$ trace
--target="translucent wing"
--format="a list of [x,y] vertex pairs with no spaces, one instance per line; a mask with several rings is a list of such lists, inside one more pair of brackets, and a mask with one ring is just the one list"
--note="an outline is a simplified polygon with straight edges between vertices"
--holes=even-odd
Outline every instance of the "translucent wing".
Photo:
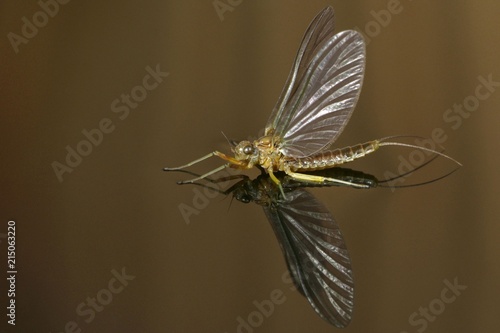
[[297,54],[291,71],[276,105],[271,114],[266,127],[266,135],[270,134],[269,131],[278,128],[278,124],[282,119],[283,112],[285,108],[286,104],[293,92],[297,87],[297,82],[303,77],[304,73],[314,54],[316,46],[324,42],[333,35],[334,27],[334,12],[332,7],[327,7],[315,17],[309,26],[304,36]]
[[286,156],[299,157],[305,157],[316,153],[332,143],[340,134],[347,123],[358,99],[361,89],[365,65],[365,44],[362,36],[357,31],[344,31],[333,35],[334,15],[332,7],[328,7],[317,15],[309,27],[303,39],[290,74],[283,91],[266,125],[266,135],[272,135],[280,139],[279,148]]
[[350,323],[353,309],[354,289],[350,259],[340,230],[332,216],[324,206],[305,190],[297,189],[287,194],[287,201],[279,204],[264,206],[264,210],[272,226],[281,246],[289,269],[295,284],[306,297],[314,309],[323,319],[340,328],[345,327]]

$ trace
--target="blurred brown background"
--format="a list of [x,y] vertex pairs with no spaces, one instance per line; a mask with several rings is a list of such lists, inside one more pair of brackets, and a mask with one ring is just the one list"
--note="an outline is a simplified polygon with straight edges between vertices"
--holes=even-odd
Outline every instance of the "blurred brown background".
[[[381,188],[365,191],[337,188],[312,190],[338,220],[351,253],[356,283],[356,306],[353,321],[343,332],[497,332],[500,326],[498,311],[499,286],[498,155],[500,86],[493,84],[488,91],[477,77],[500,82],[499,1],[291,1],[219,1],[231,8],[219,16],[212,1],[158,1],[70,2],[46,8],[54,17],[38,13],[44,7],[35,1],[6,0],[0,6],[2,40],[0,53],[1,173],[0,239],[2,276],[6,276],[6,245],[7,221],[16,220],[16,326],[6,325],[6,279],[1,278],[1,331],[36,332],[230,332],[329,332],[336,330],[320,319],[299,294],[280,278],[286,269],[279,247],[261,209],[219,196],[195,203],[199,209],[185,221],[178,207],[194,207],[195,187],[175,185],[187,175],[161,172],[162,167],[182,164],[216,149],[229,150],[221,132],[238,140],[259,134],[278,98],[305,29],[314,16],[327,5],[335,7],[338,31],[357,27],[368,35],[366,79],[358,106],[338,145],[347,145],[395,134],[430,136],[435,128],[444,129],[446,152],[465,164],[456,174],[430,185],[393,191]],[[66,165],[67,146],[85,151],[84,132],[100,127],[107,129],[99,144],[59,181],[53,169],[54,160]],[[399,153],[406,157],[411,150],[388,148],[351,166],[382,177],[385,170],[397,171]],[[285,301],[277,306],[269,317],[257,315],[255,302],[267,300],[276,288],[284,293]],[[449,304],[442,302],[442,290],[455,279],[467,288]],[[454,166],[433,164],[419,172],[430,179]],[[141,88],[150,66],[170,75],[145,82],[151,90]],[[472,111],[451,117],[447,110],[465,102]],[[133,93],[141,101],[127,108],[120,96]],[[202,172],[220,164],[215,159],[193,169]],[[239,317],[248,322],[249,315],[256,327],[238,328]],[[35,19],[39,26],[37,33],[25,26],[23,39],[23,26]],[[113,278],[124,270],[129,280],[122,282]],[[420,313],[431,306],[427,319]]]

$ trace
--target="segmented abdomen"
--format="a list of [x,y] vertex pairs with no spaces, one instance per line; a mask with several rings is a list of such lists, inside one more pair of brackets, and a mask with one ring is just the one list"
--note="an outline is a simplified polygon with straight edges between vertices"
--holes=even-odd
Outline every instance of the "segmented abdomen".
[[373,152],[378,149],[380,143],[376,140],[365,143],[339,149],[334,149],[336,150],[322,152],[305,158],[295,159],[286,162],[292,171],[307,171],[320,170],[340,165],[349,162]]

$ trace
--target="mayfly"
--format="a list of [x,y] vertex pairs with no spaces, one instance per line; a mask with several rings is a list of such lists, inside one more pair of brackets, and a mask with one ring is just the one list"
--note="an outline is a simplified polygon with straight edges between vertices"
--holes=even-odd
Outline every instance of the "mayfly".
[[225,164],[193,179],[178,182],[182,184],[193,183],[201,179],[212,180],[208,177],[228,167],[239,169],[249,169],[256,166],[266,173],[254,182],[241,182],[232,187],[236,199],[246,202],[253,201],[262,205],[281,245],[292,279],[300,292],[305,295],[315,310],[321,317],[337,327],[346,327],[351,320],[353,308],[354,290],[350,260],[341,232],[328,210],[308,192],[300,188],[305,184],[312,186],[344,185],[357,188],[370,188],[378,184],[367,177],[355,175],[346,176],[330,172],[339,165],[355,160],[373,152],[382,146],[395,145],[411,147],[431,152],[458,162],[438,151],[405,143],[391,142],[386,138],[339,149],[328,150],[329,146],[337,139],[349,121],[360,94],[365,68],[365,42],[358,32],[350,30],[334,34],[334,13],[332,7],[327,7],[316,16],[306,31],[287,81],[266,125],[264,136],[252,142],[246,140],[232,145],[234,157],[215,151],[180,167],[163,169],[167,171],[181,170],[214,156],[226,160]]
[[[338,179],[309,174],[310,171],[325,169],[340,165],[362,157],[377,150],[380,146],[397,145],[431,151],[430,149],[397,142],[387,142],[382,139],[334,150],[326,150],[339,136],[347,124],[354,109],[360,93],[365,69],[365,43],[361,34],[353,30],[349,30],[334,34],[334,10],[328,6],[315,17],[305,33],[288,79],[266,125],[264,136],[254,141],[242,141],[231,148],[235,157],[216,151],[182,166],[163,169],[167,171],[181,170],[216,155],[227,163],[196,178],[179,182],[179,184],[193,183],[228,167],[239,169],[248,169],[257,166],[265,170],[274,182],[282,188],[274,173],[281,171],[298,180],[316,183],[335,182],[357,187],[363,186]],[[439,152],[432,150],[436,154],[451,158]]]

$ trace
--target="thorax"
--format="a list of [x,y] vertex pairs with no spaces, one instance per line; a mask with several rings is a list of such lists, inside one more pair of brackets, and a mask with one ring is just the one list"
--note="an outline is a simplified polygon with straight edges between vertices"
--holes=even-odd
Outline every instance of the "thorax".
[[259,150],[259,165],[265,169],[269,170],[270,168],[274,171],[283,171],[283,154],[278,150],[277,142],[273,142],[273,136],[264,136],[254,142],[255,147]]

